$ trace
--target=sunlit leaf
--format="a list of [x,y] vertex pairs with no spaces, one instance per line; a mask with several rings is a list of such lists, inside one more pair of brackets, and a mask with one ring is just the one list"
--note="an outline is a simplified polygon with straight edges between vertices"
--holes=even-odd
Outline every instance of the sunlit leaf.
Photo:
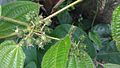
[[71,42],[69,36],[66,36],[64,39],[59,41],[49,49],[46,53],[43,58],[42,64],[42,68],[66,68],[66,63],[67,63],[69,51],[71,46]]
[[117,49],[120,51],[120,6],[118,6],[114,12],[113,15],[112,30],[112,36],[113,38],[116,42]]
[[23,68],[25,59],[25,55],[20,45],[19,45],[12,41],[6,41],[0,44],[0,68]]

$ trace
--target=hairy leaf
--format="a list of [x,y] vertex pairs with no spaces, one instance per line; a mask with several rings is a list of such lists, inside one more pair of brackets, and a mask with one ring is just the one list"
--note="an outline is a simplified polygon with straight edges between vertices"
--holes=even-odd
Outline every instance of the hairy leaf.
[[112,36],[113,38],[116,42],[117,49],[120,51],[120,6],[118,6],[118,9],[117,7],[113,14],[113,18],[112,27]]
[[[15,35],[15,33],[16,35],[15,30],[19,28],[22,29],[26,29],[26,26],[30,26],[28,24],[30,23],[24,23],[27,22],[26,17],[25,19],[26,14],[33,11],[38,14],[39,13],[38,8],[39,10],[39,5],[35,3],[27,1],[19,1],[15,2],[9,3],[3,6],[2,7],[2,14],[1,15],[5,17],[0,18],[0,38],[3,38]],[[16,22],[11,21],[10,17],[11,18],[14,19],[18,21],[21,21],[22,23],[21,25],[19,22],[19,24]],[[8,18],[5,18],[6,17]]]
[[65,68],[66,66],[66,62],[67,64],[69,50],[71,46],[71,42],[69,36],[66,36],[64,39],[59,41],[49,49],[46,53],[43,58],[42,64],[42,68]]
[[23,68],[24,63],[25,59],[25,55],[21,47],[19,46],[21,45],[18,45],[12,41],[6,41],[0,44],[0,68]]
[[92,60],[88,54],[84,51],[81,50],[80,53],[80,62],[79,60],[80,63],[79,64],[81,68],[95,68],[94,64]]
[[71,55],[69,59],[67,68],[95,68],[95,66],[91,58],[90,57],[85,51],[81,50],[79,56],[75,55],[76,54]]
[[68,63],[67,68],[80,68],[78,67],[78,63],[76,57],[76,56],[73,55],[69,57],[69,59]]
[[72,36],[72,40],[77,43],[78,43],[80,40],[82,44],[83,42],[86,46],[86,50],[89,55],[93,58],[94,58],[96,53],[95,50],[95,49],[92,42],[91,41],[88,37],[87,35],[82,29],[72,25],[67,24],[64,24],[60,25],[57,27],[55,29],[52,33],[51,35],[55,37],[62,38],[66,36],[66,35],[70,33],[70,32],[73,27],[73,35],[71,31]]

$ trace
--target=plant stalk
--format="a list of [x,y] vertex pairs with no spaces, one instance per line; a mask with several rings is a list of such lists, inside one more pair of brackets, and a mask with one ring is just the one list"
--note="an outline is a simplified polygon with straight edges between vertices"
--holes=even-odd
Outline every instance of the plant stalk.
[[82,0],[76,0],[76,1],[63,8],[56,12],[52,14],[44,19],[42,20],[45,21],[52,18],[53,17],[64,11],[69,8],[80,2],[82,2]]

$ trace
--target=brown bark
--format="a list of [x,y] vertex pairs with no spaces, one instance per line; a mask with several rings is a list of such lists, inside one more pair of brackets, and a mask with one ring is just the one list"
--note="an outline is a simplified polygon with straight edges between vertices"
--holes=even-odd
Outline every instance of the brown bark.
[[120,4],[120,0],[82,0],[84,1],[80,3],[77,7],[77,11],[81,11],[80,12],[83,16],[83,17],[92,21],[94,20],[95,23],[110,23],[112,19],[112,15],[115,8]]

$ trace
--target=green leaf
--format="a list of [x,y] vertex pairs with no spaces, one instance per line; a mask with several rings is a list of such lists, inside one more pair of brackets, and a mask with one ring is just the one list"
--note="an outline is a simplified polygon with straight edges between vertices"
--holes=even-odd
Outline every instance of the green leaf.
[[80,68],[76,65],[78,64],[77,60],[74,55],[73,55],[69,57],[67,68]]
[[58,20],[60,24],[71,24],[72,22],[72,18],[69,13],[70,12],[66,11],[64,12],[63,12],[58,15],[57,16]]
[[108,64],[104,64],[104,68],[120,68],[120,65],[116,64],[106,63]]
[[[80,22],[76,23],[78,26],[79,27],[83,28],[82,29],[87,31],[87,30],[91,29],[92,22],[91,21],[87,19],[83,19],[82,17],[79,17],[78,21]],[[87,27],[86,28],[86,26],[87,26]]]
[[106,53],[109,53],[118,52],[118,51],[115,45],[115,41],[104,41],[108,44],[104,44],[102,48],[100,49],[99,53],[101,54],[104,53],[102,54]]
[[111,25],[109,24],[98,24],[94,26],[91,30],[91,31],[95,32],[102,38],[110,37],[111,35]]
[[102,47],[102,43],[100,39],[100,38],[96,32],[89,32],[89,38],[99,47],[97,48],[101,48]]
[[79,67],[84,68],[95,68],[95,66],[91,58],[90,57],[85,51],[81,50],[80,53],[79,57],[80,55]]
[[24,65],[25,55],[21,47],[20,46],[19,44],[18,46],[15,42],[11,41],[6,41],[0,44],[0,68],[23,68]]
[[[1,13],[2,16],[17,20],[17,21],[21,21],[23,23],[19,24],[21,23],[18,24],[17,22],[10,21],[9,22],[7,18],[7,20],[3,20],[3,18],[0,19],[0,38],[10,37],[11,36],[16,35],[15,31],[17,28],[22,29],[22,30],[28,28],[25,26],[30,26],[28,24],[30,23],[25,23],[23,22],[27,22],[26,17],[25,17],[27,13],[30,13],[28,12],[33,11],[38,14],[39,13],[38,9],[39,11],[39,6],[41,6],[33,2],[27,1],[18,1],[16,2],[9,3],[3,6],[2,7],[2,15]],[[5,17],[4,19],[6,19]]]
[[68,54],[71,47],[71,42],[69,36],[66,36],[64,39],[59,41],[49,49],[46,53],[43,58],[42,64],[42,68],[66,68],[66,64],[68,59]]
[[112,52],[106,53],[100,52],[102,53],[98,53],[97,58],[97,60],[101,60],[105,62],[105,63],[109,63],[120,64],[120,53],[118,52]]
[[112,35],[114,41],[115,39],[117,48],[120,52],[120,14],[119,16],[120,12],[120,6],[118,6],[114,12],[113,15],[112,30]]
[[95,68],[95,66],[92,60],[88,54],[84,51],[81,50],[79,56],[78,56],[74,54],[69,57],[68,65],[67,68]]
[[28,64],[26,64],[28,65],[24,67],[27,68],[37,68],[35,62],[31,61],[33,62],[31,62]]
[[25,47],[27,46],[23,47],[23,50],[25,54],[26,58],[24,64],[25,68],[26,67],[30,66],[28,65],[31,64],[30,62],[32,62],[32,65],[34,61],[35,62],[37,63],[37,53],[36,46],[33,47],[29,46]]
[[[86,50],[89,55],[93,58],[95,57],[96,52],[92,42],[91,41],[88,37],[87,35],[82,29],[72,25],[67,24],[64,24],[60,25],[57,27],[55,29],[52,33],[51,35],[54,37],[61,38],[65,37],[66,35],[70,33],[71,28],[73,28],[74,26],[75,30],[72,35],[72,40],[77,43],[78,43],[80,40],[82,44],[83,42],[86,46]],[[83,37],[83,38],[82,39],[82,37]]]

